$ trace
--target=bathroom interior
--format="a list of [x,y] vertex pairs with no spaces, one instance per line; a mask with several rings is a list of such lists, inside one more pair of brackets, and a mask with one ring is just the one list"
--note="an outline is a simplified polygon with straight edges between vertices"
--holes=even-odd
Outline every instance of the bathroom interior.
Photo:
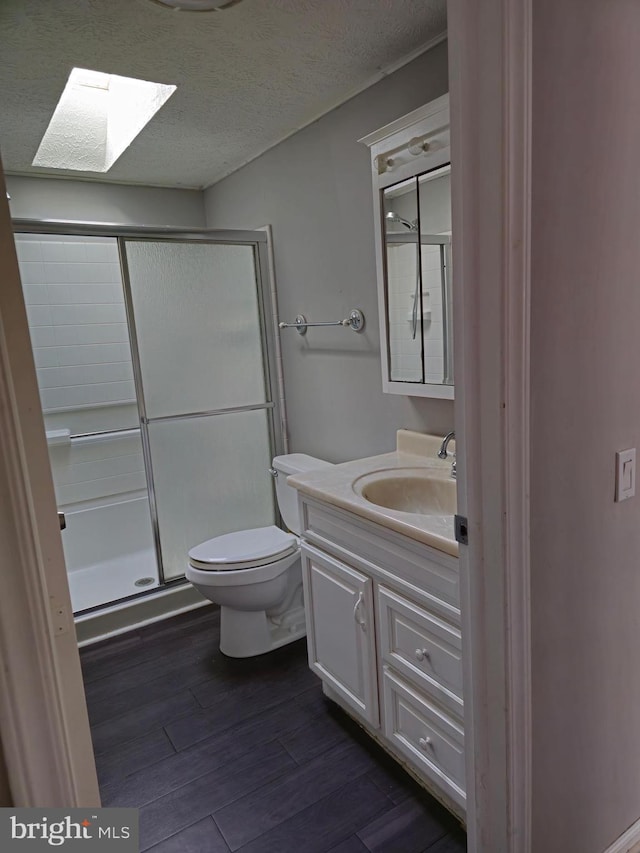
[[[26,58],[39,56],[52,72],[45,88],[41,70],[27,78],[26,92],[6,84],[0,140],[86,690],[103,804],[140,807],[141,850],[380,851],[454,853],[465,849],[465,765],[461,614],[457,555],[465,520],[454,529],[456,498],[454,416],[454,295],[445,2],[279,3],[269,12],[252,0],[210,4],[206,12],[150,0],[89,5],[86,16],[67,0],[52,15],[36,2],[9,2],[0,12],[9,49],[3,74],[26,75]],[[40,141],[71,67],[178,84],[150,123],[105,173],[95,163],[48,165]],[[220,40],[217,74],[240,41],[245,52],[266,41],[254,73],[243,76],[242,54],[215,91],[203,38]],[[204,103],[230,111],[226,130],[203,119]],[[266,70],[282,48],[292,53],[271,81]],[[123,31],[118,48],[99,33]],[[173,40],[194,53],[162,51]],[[358,23],[365,11],[372,19],[361,32]],[[143,33],[146,48],[132,58]],[[26,137],[14,132],[23,116]]]

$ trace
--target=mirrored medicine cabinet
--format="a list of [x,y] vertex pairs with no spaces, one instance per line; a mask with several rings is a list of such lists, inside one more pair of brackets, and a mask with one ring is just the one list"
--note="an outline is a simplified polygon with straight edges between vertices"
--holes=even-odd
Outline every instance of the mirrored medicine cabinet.
[[376,258],[383,390],[388,393],[454,399],[451,221],[449,101],[445,95],[361,139],[370,148],[373,179],[374,220],[376,224]]

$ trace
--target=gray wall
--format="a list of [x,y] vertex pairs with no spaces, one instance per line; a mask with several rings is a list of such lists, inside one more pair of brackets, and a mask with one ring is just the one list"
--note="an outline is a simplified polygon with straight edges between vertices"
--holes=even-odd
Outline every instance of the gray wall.
[[203,227],[205,223],[202,191],[191,190],[155,188],[62,179],[6,176],[7,190],[11,196],[10,207],[12,218],[26,218],[67,220],[136,225]]
[[365,312],[366,331],[359,335],[341,328],[310,329],[304,339],[293,329],[282,331],[283,362],[291,450],[308,452],[335,462],[394,449],[396,429],[401,427],[443,433],[453,425],[453,403],[382,394],[381,383],[371,178],[369,151],[357,139],[448,91],[447,70],[447,45],[443,43],[312,124],[205,192],[207,225],[216,228],[252,228],[272,224],[280,319],[291,320],[300,312],[310,320],[338,320],[356,306]]
[[640,115],[634,107],[640,87],[640,4],[635,0],[604,3],[599,0],[537,0],[533,5],[532,284],[531,609],[533,701],[533,851],[600,853],[640,817],[640,667],[640,497],[614,504],[615,451],[640,446],[640,387],[638,383],[640,292],[637,282],[640,266],[638,166]]

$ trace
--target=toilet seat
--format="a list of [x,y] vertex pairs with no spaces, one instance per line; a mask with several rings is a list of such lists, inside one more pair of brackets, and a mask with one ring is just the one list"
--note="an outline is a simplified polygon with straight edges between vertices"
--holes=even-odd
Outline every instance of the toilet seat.
[[297,551],[299,544],[297,537],[293,534],[286,532],[275,526],[271,526],[240,531],[215,537],[196,546],[189,551],[189,565],[201,571],[217,572],[234,571],[259,567],[276,562]]

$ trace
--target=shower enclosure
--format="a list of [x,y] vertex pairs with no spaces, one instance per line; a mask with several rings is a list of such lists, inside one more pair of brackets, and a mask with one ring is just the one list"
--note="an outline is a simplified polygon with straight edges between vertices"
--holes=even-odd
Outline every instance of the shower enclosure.
[[17,221],[14,230],[58,504],[66,519],[63,541],[75,614],[183,581],[187,552],[192,545],[222,533],[274,523],[277,512],[269,469],[272,456],[281,450],[279,395],[275,392],[274,325],[267,271],[265,232],[167,231]]

